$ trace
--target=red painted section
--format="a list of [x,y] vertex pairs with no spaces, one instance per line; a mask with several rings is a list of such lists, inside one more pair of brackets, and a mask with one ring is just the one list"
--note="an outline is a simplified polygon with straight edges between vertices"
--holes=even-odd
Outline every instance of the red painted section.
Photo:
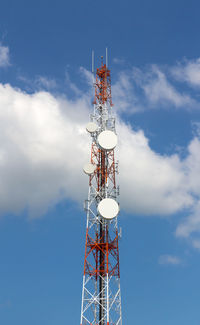
[[[119,271],[119,256],[118,239],[118,235],[117,231],[114,239],[110,239],[108,232],[108,228],[105,235],[105,232],[100,239],[99,234],[96,234],[96,236],[94,239],[88,232],[86,236],[86,248],[84,266],[84,274],[88,274],[92,277],[93,275],[96,279],[99,275],[104,276],[108,273],[109,276],[113,275],[118,277],[120,276]],[[104,253],[103,254],[104,258],[101,265],[98,258],[100,252]],[[104,263],[104,268],[102,264],[102,263]],[[104,238],[104,240],[101,239]]]

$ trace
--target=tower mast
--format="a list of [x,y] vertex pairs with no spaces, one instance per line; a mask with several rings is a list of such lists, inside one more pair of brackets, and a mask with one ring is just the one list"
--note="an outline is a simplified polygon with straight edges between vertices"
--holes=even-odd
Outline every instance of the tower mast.
[[111,78],[109,69],[101,57],[101,65],[96,71],[96,79],[94,83],[95,92],[94,105],[94,112],[90,116],[90,121],[86,128],[90,134],[92,139],[90,163],[84,165],[84,171],[89,177],[89,187],[88,198],[85,203],[85,209],[87,213],[87,222],[83,282],[81,312],[81,325],[122,325],[121,306],[120,278],[119,263],[119,252],[118,243],[119,239],[118,230],[118,224],[117,220],[119,211],[119,204],[117,203],[118,189],[116,182],[117,163],[115,161],[114,150],[117,144],[117,137],[115,127],[115,119],[112,113]]

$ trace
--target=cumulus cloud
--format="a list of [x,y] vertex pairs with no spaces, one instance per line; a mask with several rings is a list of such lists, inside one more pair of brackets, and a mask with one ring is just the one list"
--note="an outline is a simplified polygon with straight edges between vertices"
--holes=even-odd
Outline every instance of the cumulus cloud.
[[[179,237],[183,237],[187,238],[193,233],[199,233],[200,231],[200,202],[198,201],[194,206],[190,215],[181,222],[178,226],[176,230],[176,236]],[[193,243],[193,246],[197,246],[197,242],[195,240]]]
[[179,257],[171,255],[162,255],[159,257],[159,261],[158,261],[160,265],[178,265],[182,264],[182,260]]
[[[63,199],[70,199],[80,202],[87,196],[87,179],[82,173],[82,165],[89,159],[90,145],[90,140],[84,129],[88,119],[90,102],[86,95],[73,100],[61,97],[56,97],[47,92],[42,91],[30,94],[14,88],[9,85],[0,85],[0,215],[10,212],[18,215],[25,209],[32,215],[41,215],[51,206]],[[118,157],[120,161],[120,170],[121,204],[122,208],[135,215],[170,215],[186,208],[194,208],[197,199],[200,195],[199,177],[200,147],[200,142],[198,138],[194,138],[188,148],[188,156],[183,160],[176,154],[169,156],[163,156],[153,151],[150,147],[147,138],[141,129],[137,132],[118,118],[117,130],[120,135],[118,150]]]
[[200,85],[200,58],[196,58],[198,59],[190,60],[185,60],[184,62],[180,63],[179,63],[175,66],[171,68],[171,72],[174,77],[179,81],[188,83],[190,86],[195,87],[199,87]]
[[28,93],[32,93],[36,91],[43,91],[41,90],[48,91],[55,91],[58,87],[58,85],[55,79],[44,76],[37,76],[33,79],[30,78],[22,74],[19,74],[17,77],[18,80],[23,83],[24,87]]
[[[34,217],[42,215],[52,206],[64,199],[69,199],[81,203],[87,195],[87,178],[82,172],[82,165],[89,159],[90,145],[90,139],[86,133],[85,128],[91,108],[91,96],[84,95],[80,90],[74,89],[77,95],[73,100],[63,96],[53,96],[49,91],[37,91],[31,94],[8,85],[0,84],[0,215],[11,213],[18,215],[25,210],[30,216]],[[177,153],[170,155],[161,155],[151,149],[148,139],[142,130],[135,131],[118,116],[117,130],[120,135],[117,153],[120,163],[120,171],[119,180],[121,192],[120,199],[121,208],[136,216],[169,216],[183,210],[188,217],[181,221],[177,228],[176,233],[177,237],[190,237],[194,233],[200,232],[200,141],[198,135],[189,143],[186,156],[183,160]],[[153,76],[142,75],[140,70],[135,71],[135,85],[132,84],[131,77],[121,72],[120,78],[113,87],[115,96],[121,97],[121,105],[126,109],[127,105],[131,106],[132,92],[136,93],[135,87],[139,86],[143,89],[150,102],[156,102],[162,99],[165,103],[170,100],[177,106],[190,99],[180,97],[171,87],[163,73],[155,67]],[[91,83],[91,74],[82,68],[81,73]],[[156,89],[160,84],[162,88],[158,94]],[[135,100],[136,107],[140,104],[139,100]]]
[[[125,112],[133,113],[143,110],[155,108],[159,109],[164,108],[170,108],[195,109],[200,107],[198,89],[200,85],[200,58],[192,60],[185,60],[172,66],[169,65],[161,66],[155,64],[146,66],[143,68],[133,67],[132,69],[126,70],[120,72],[117,79],[112,88],[113,92],[113,97],[116,98],[117,108],[120,107],[120,111]],[[183,91],[183,82],[185,83]],[[191,87],[193,88],[191,94]]]
[[125,60],[124,59],[115,57],[114,59],[113,57],[113,63],[120,65],[121,65],[125,64]]
[[131,76],[128,73],[122,72],[118,75],[118,78],[112,87],[112,93],[114,100],[115,104],[115,108],[120,114],[124,112],[133,113],[144,110],[143,104],[139,98],[137,92],[136,92],[134,83]]
[[0,42],[0,67],[5,67],[9,65],[10,64],[9,55],[9,48],[7,46],[3,46]]
[[[87,180],[82,173],[82,164],[89,159],[90,141],[87,135],[85,129],[89,113],[89,100],[84,96],[72,101],[67,99],[56,97],[47,92],[37,92],[31,95],[14,88],[9,85],[0,85],[0,214],[11,212],[17,214],[26,209],[32,214],[38,215],[43,213],[52,205],[65,198],[72,199],[80,202],[86,196],[87,188]],[[200,158],[197,150],[200,144],[197,138],[190,143],[188,157],[182,162],[178,155],[162,156],[152,150],[149,145],[148,140],[142,131],[135,131],[119,120],[117,128],[120,135],[118,156],[120,163],[121,207],[136,215],[168,215],[194,205],[195,199],[191,192],[200,195],[200,188],[198,184],[198,162]]]
[[187,173],[185,167],[185,163],[181,161],[178,155],[176,154],[169,156],[162,156],[152,150],[149,145],[148,140],[145,136],[142,130],[136,132],[126,125],[122,123],[117,127],[120,135],[119,144],[120,172],[121,200],[123,207],[129,211],[141,215],[169,215],[181,210],[184,208],[189,207],[193,204],[193,198],[188,189],[187,182]]
[[80,70],[79,70],[83,77],[84,77],[84,81],[86,81],[89,87],[93,86],[94,79],[93,75],[94,74],[83,67],[80,67]]
[[40,88],[49,90],[53,89],[57,87],[56,81],[53,79],[48,78],[43,76],[38,76],[35,81],[35,85],[39,87]]
[[188,151],[189,153],[187,157],[184,162],[187,176],[188,187],[188,191],[190,191],[194,196],[196,198],[192,207],[190,215],[181,222],[177,228],[176,233],[177,237],[189,237],[193,233],[200,232],[200,201],[199,197],[200,189],[200,182],[199,178],[200,172],[200,143],[199,138],[195,137],[188,147]]
[[142,88],[146,97],[147,102],[155,107],[160,104],[160,107],[169,105],[170,104],[178,108],[179,107],[196,106],[195,101],[187,94],[182,93],[175,88],[167,79],[166,74],[156,65],[153,65],[146,71],[136,68],[133,69],[133,75],[134,79],[138,85]]
[[87,157],[88,148],[89,143],[83,128],[87,120],[88,112],[88,102],[83,98],[74,102],[62,99],[57,99],[47,92],[38,92],[31,95],[13,88],[9,85],[0,85],[0,194],[0,211],[1,215],[10,212],[16,214],[20,214],[24,209],[28,210],[30,214],[41,215],[51,206],[64,198],[75,199],[79,200],[83,199],[87,183],[83,177],[81,171],[82,163]]
[[199,250],[200,250],[200,240],[198,239],[193,239],[192,242],[193,247]]

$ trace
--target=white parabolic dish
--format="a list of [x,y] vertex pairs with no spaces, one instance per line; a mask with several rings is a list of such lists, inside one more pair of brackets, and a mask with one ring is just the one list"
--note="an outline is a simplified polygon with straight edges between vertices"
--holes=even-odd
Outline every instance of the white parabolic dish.
[[84,165],[83,170],[85,174],[89,175],[93,174],[96,168],[96,165],[91,163],[88,163]]
[[98,142],[100,147],[104,150],[112,150],[116,147],[117,143],[117,138],[116,134],[112,131],[108,130],[104,130],[106,131],[101,132],[98,137]]
[[96,131],[98,127],[96,123],[92,122],[89,122],[86,127],[86,130],[90,133],[92,133]]
[[98,205],[98,211],[101,216],[106,219],[112,219],[117,216],[117,215],[119,212],[119,206],[117,202],[113,199],[109,198],[104,198]]

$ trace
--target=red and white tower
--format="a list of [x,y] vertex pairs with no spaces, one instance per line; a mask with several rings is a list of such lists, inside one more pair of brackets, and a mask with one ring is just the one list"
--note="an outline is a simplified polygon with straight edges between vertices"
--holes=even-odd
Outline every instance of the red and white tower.
[[90,134],[92,139],[91,154],[91,161],[84,166],[84,171],[89,177],[89,189],[88,198],[85,202],[85,209],[87,213],[87,222],[83,282],[81,312],[81,325],[122,325],[121,302],[119,259],[119,249],[118,245],[119,237],[117,220],[119,211],[119,206],[117,199],[119,193],[116,182],[117,164],[115,160],[114,150],[117,144],[117,137],[115,127],[115,119],[112,113],[111,80],[110,71],[102,59],[101,67],[96,69],[96,79],[94,83],[95,90],[94,111],[90,116],[90,121],[86,128]]

